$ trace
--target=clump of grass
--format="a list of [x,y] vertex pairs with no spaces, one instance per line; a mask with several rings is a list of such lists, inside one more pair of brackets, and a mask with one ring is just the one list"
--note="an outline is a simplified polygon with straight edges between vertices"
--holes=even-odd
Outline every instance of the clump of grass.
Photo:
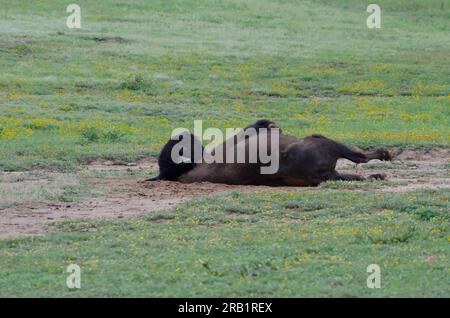
[[59,221],[52,224],[53,228],[57,226],[60,231],[69,232],[92,232],[97,231],[99,226],[96,224],[92,222],[86,220],[80,221],[81,220],[68,219],[70,220]]
[[419,220],[426,221],[430,221],[432,218],[437,217],[443,214],[436,210],[431,208],[425,207],[420,207],[417,209],[415,209],[414,214],[416,215]]
[[143,92],[147,95],[154,96],[161,95],[170,92],[166,89],[165,89],[162,81],[158,79],[152,79],[145,77],[141,74],[133,74],[129,76],[124,80],[123,80],[119,87],[121,89],[133,91],[138,91]]
[[321,184],[320,183],[320,188],[327,189],[354,190],[358,189],[363,190],[370,190],[377,189],[390,184],[390,181],[384,180],[379,180],[365,181],[363,182],[359,181],[355,182],[351,181],[342,181],[338,180],[340,181],[328,181]]
[[110,142],[115,142],[119,141],[126,135],[118,130],[108,130],[102,134],[102,137],[105,141]]
[[73,111],[75,109],[75,105],[73,104],[67,104],[65,105],[64,105],[60,107],[59,106],[59,110],[66,112],[71,111]]
[[21,125],[25,128],[28,128],[34,130],[51,130],[58,129],[58,127],[57,125],[53,123],[49,123],[41,124],[33,122],[25,122]]
[[84,144],[98,142],[100,138],[100,133],[98,129],[94,127],[87,127],[89,128],[85,128],[81,133],[81,137],[83,145]]
[[103,131],[95,127],[89,127],[82,130],[80,136],[81,140],[81,144],[85,144],[84,145],[97,142],[112,143],[122,141],[126,134],[116,129],[112,129],[105,131]]
[[416,230],[414,226],[407,226],[397,229],[392,229],[394,228],[384,230],[381,234],[368,235],[369,240],[374,244],[388,244],[405,243],[409,241],[415,234]]
[[20,56],[24,56],[32,53],[33,52],[31,48],[27,44],[23,43],[22,43],[14,45],[10,48],[10,52],[14,53]]
[[124,89],[133,90],[141,90],[145,88],[146,88],[146,81],[145,81],[143,76],[139,74],[131,75],[121,83],[120,88]]

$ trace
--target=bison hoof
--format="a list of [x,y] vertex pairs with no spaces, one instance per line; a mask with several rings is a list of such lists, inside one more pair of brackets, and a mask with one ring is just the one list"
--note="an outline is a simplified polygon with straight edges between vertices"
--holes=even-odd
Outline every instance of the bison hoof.
[[373,174],[369,176],[368,179],[373,180],[386,180],[387,178],[386,174]]
[[384,149],[380,149],[378,150],[377,151],[379,155],[379,159],[383,161],[391,161],[392,159],[392,155],[389,153],[390,152]]

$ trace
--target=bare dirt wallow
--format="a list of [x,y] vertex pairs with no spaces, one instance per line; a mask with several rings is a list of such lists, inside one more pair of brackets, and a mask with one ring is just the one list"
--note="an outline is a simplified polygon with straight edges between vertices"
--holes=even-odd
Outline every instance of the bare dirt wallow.
[[[73,219],[125,218],[172,208],[178,204],[196,196],[208,196],[235,191],[243,192],[303,190],[306,188],[254,186],[236,186],[207,183],[181,184],[183,183],[165,181],[143,182],[142,174],[132,175],[132,172],[140,171],[157,172],[156,159],[147,159],[139,162],[132,166],[128,165],[113,165],[107,162],[97,162],[86,166],[87,170],[98,171],[121,171],[125,173],[130,172],[131,176],[127,178],[107,177],[92,177],[85,179],[89,183],[117,189],[109,195],[85,199],[75,203],[71,203],[56,201],[31,200],[6,208],[0,209],[0,239],[18,236],[43,234],[52,230],[47,225],[52,222]],[[401,192],[424,188],[450,188],[450,150],[437,149],[429,152],[419,151],[404,151],[396,155],[392,163],[384,163],[373,161],[367,164],[356,165],[347,160],[339,160],[338,165],[338,170],[366,175],[377,173],[385,173],[390,182],[374,191]],[[22,182],[16,178],[13,182]]]

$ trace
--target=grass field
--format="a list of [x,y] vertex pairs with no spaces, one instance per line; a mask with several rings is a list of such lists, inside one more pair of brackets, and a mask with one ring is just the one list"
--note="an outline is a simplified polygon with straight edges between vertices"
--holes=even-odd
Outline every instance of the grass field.
[[[264,117],[278,122],[286,133],[298,136],[320,132],[337,140],[364,148],[382,147],[419,150],[450,147],[450,41],[450,4],[441,0],[378,0],[382,13],[382,29],[368,29],[366,23],[368,2],[319,0],[179,1],[76,1],[81,7],[82,29],[72,31],[65,26],[67,3],[58,1],[29,2],[0,0],[0,171],[5,177],[0,178],[0,214],[27,201],[75,201],[109,192],[85,182],[85,163],[101,159],[119,163],[135,162],[139,158],[156,155],[175,127],[193,128],[193,119],[202,119],[204,127],[239,127]],[[450,296],[449,239],[449,189],[426,189],[398,193],[380,192],[370,185],[361,187],[338,183],[315,189],[297,189],[244,194],[237,191],[211,198],[200,197],[171,209],[123,220],[69,220],[56,223],[57,232],[38,237],[0,239],[0,296],[332,296],[370,297],[393,296]],[[25,189],[20,181],[12,188],[5,180],[13,173],[56,173],[52,182]],[[83,268],[82,288],[74,291],[65,287],[66,265],[75,262]],[[373,290],[366,287],[367,264],[381,264],[382,288]],[[441,166],[448,177],[449,161]]]
[[[197,199],[172,211],[158,213],[125,222],[63,222],[58,225],[64,233],[52,234],[45,238],[0,241],[1,295],[40,296],[171,296],[186,297],[267,296],[314,297],[448,296],[449,273],[448,268],[448,212],[450,192],[436,191],[414,192],[402,195],[359,193],[325,190],[295,191],[245,195],[237,193],[213,199]],[[82,289],[72,291],[65,286],[65,265],[78,263],[82,269]],[[371,263],[380,264],[382,273],[382,288],[373,290],[366,287],[366,267]],[[438,254],[438,260],[428,263],[427,257]],[[85,234],[88,228],[97,230],[91,234]]]

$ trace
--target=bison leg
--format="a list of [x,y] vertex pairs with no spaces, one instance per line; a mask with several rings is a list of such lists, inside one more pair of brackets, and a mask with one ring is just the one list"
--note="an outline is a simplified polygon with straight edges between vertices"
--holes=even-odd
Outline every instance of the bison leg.
[[384,161],[388,161],[392,160],[392,157],[390,153],[386,150],[382,149],[378,149],[372,152],[364,152],[352,150],[348,148],[347,147],[348,150],[341,156],[356,163],[366,163],[371,160],[376,159],[382,160]]
[[391,154],[386,150],[382,149],[378,149],[372,152],[364,152],[360,150],[354,149],[333,140],[325,137],[321,135],[313,135],[308,138],[315,141],[322,147],[327,146],[331,153],[335,154],[339,158],[344,158],[352,161],[356,163],[366,163],[371,160],[376,159],[387,161],[393,160]]
[[384,161],[390,161],[392,160],[392,156],[391,155],[387,150],[383,149],[377,149],[376,151],[364,153],[367,158],[369,162],[369,160],[378,159]]
[[336,175],[334,179],[332,180],[350,181],[364,181],[365,179],[364,177],[359,175],[353,174],[342,174],[336,173]]

